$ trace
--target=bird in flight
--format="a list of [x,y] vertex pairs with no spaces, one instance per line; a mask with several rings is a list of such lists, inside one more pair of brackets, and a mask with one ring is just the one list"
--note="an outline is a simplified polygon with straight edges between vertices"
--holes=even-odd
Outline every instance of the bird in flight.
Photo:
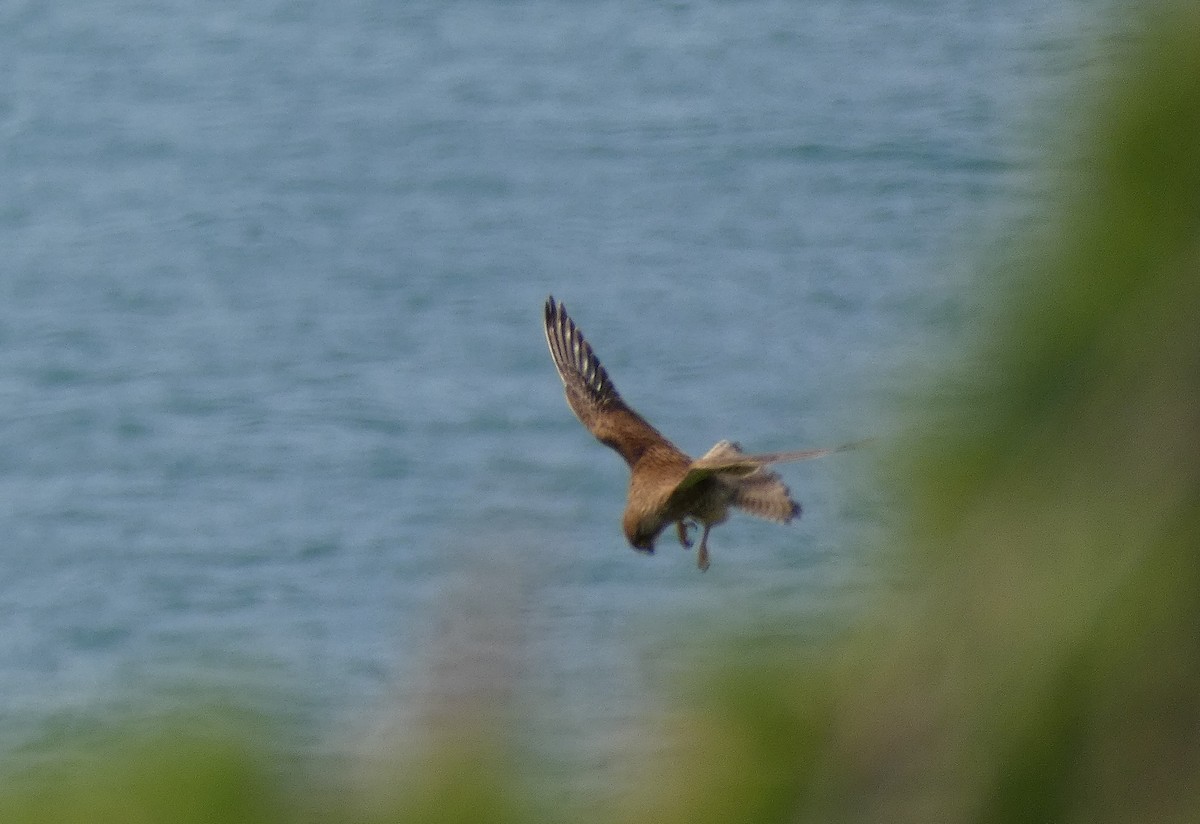
[[680,543],[686,549],[693,545],[688,530],[698,524],[702,529],[696,563],[702,572],[709,567],[708,535],[712,527],[725,521],[732,506],[765,519],[786,524],[802,512],[777,474],[767,468],[771,464],[816,458],[858,445],[850,444],[829,448],[747,455],[733,442],[722,440],[698,459],[691,459],[625,403],[588,342],[561,305],[550,296],[544,306],[545,335],[569,405],[581,422],[599,441],[617,451],[630,467],[631,477],[622,526],[626,538],[634,549],[651,554],[658,535],[673,523]]

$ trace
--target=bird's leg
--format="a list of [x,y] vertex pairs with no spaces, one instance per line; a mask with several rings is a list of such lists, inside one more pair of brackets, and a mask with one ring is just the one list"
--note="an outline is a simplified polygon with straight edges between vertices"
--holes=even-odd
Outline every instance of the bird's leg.
[[676,522],[676,526],[678,538],[681,545],[684,549],[689,549],[693,543],[689,536],[689,529],[692,525],[682,519]]
[[709,556],[707,545],[707,540],[711,526],[710,524],[704,523],[697,555],[697,565],[700,571],[706,571],[710,565]]

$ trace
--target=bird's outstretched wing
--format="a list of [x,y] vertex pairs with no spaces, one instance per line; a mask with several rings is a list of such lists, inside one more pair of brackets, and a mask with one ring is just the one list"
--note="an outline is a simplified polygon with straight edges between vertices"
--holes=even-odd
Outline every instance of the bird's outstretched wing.
[[738,445],[727,441],[721,441],[701,457],[692,462],[686,474],[672,494],[672,498],[686,492],[707,478],[718,474],[735,478],[749,476],[770,464],[814,459],[838,452],[856,448],[868,443],[868,439],[826,448],[753,454],[742,453]]
[[866,439],[825,448],[752,454],[743,454],[738,446],[727,441],[721,442],[692,464],[693,469],[707,469],[720,472],[731,472],[735,474],[740,470],[751,471],[755,468],[768,464],[800,461],[818,458],[834,453],[857,448],[869,443],[871,439]]
[[651,447],[664,447],[672,451],[678,451],[671,443],[624,402],[589,344],[567,313],[563,305],[548,296],[544,312],[546,339],[559,375],[563,382],[568,404],[585,427],[601,442],[617,451],[631,467]]

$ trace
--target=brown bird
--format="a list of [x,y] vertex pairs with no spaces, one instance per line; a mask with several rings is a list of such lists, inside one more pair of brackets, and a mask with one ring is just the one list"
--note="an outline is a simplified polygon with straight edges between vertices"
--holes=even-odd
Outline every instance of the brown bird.
[[696,461],[681,451],[625,403],[587,341],[562,306],[549,296],[544,307],[545,335],[569,405],[584,426],[600,441],[618,452],[630,467],[631,479],[622,525],[629,543],[636,549],[651,554],[657,537],[665,527],[674,523],[679,541],[685,549],[692,546],[688,530],[697,523],[703,527],[696,561],[701,572],[709,568],[708,536],[712,527],[725,521],[732,506],[762,518],[785,524],[802,512],[777,474],[767,469],[770,464],[816,458],[854,446],[745,455],[737,444],[722,440]]

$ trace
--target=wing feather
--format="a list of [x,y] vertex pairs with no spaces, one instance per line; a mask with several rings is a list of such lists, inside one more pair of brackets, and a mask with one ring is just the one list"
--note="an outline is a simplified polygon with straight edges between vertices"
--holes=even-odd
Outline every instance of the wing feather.
[[547,298],[544,309],[545,336],[555,365],[562,382],[569,406],[586,428],[599,440],[619,453],[631,467],[652,447],[665,447],[677,451],[671,443],[624,402],[593,350],[562,305],[551,296]]
[[867,439],[824,448],[751,454],[742,453],[737,445],[722,440],[703,456],[693,462],[692,469],[696,471],[705,470],[709,473],[748,474],[755,469],[769,464],[809,460],[860,447],[871,440]]
[[[735,503],[755,514],[760,514],[756,510],[762,507],[761,497],[768,496],[778,502],[778,490],[771,490],[768,481],[774,481],[782,490],[783,497],[790,500],[788,491],[776,474],[765,469],[770,464],[814,459],[838,452],[860,447],[871,439],[826,448],[753,454],[743,453],[738,445],[729,441],[721,441],[705,454],[691,463],[687,472],[673,491],[670,500],[674,501],[705,480],[714,476],[726,478],[733,484],[748,480],[750,485],[740,484],[745,493],[744,502],[735,498]],[[769,518],[787,520],[783,516],[764,515]],[[795,505],[795,514],[799,514],[799,506]],[[772,504],[771,511],[780,511]]]

